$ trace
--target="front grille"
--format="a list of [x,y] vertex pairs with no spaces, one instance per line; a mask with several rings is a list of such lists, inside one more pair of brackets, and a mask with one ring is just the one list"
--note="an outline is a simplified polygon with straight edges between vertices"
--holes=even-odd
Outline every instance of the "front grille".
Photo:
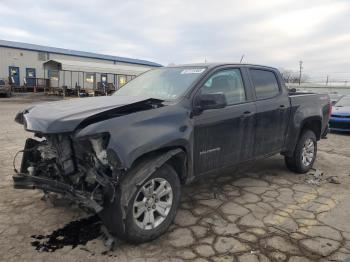
[[341,122],[331,121],[329,122],[330,128],[345,129],[350,129],[350,121],[348,122]]

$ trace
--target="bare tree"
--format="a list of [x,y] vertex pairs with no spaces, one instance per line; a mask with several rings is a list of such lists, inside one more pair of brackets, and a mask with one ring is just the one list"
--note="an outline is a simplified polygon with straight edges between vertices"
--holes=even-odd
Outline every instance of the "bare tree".
[[[296,72],[288,69],[280,68],[279,69],[279,70],[283,78],[286,83],[299,83],[299,72]],[[302,74],[300,81],[302,83],[308,80],[309,78],[310,77],[306,74]]]
[[283,78],[286,83],[295,83],[296,80],[298,80],[298,75],[294,72],[293,71],[288,69],[280,68],[279,70]]

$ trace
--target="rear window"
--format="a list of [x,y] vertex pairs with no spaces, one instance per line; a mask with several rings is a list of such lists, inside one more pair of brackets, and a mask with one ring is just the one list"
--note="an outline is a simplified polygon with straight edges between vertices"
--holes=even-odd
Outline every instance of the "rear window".
[[265,70],[257,69],[252,69],[250,70],[255,90],[257,99],[264,99],[273,97],[279,94],[280,90],[279,91],[279,86],[275,75],[273,72]]

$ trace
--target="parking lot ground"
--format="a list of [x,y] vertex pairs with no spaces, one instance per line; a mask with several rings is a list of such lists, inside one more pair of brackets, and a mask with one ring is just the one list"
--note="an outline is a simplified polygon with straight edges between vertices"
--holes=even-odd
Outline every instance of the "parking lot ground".
[[[175,222],[166,234],[155,241],[137,246],[123,243],[119,244],[114,251],[107,252],[101,237],[91,240],[85,245],[79,245],[74,248],[67,246],[54,252],[38,252],[31,244],[33,235],[46,235],[74,220],[87,216],[81,210],[70,206],[55,206],[49,202],[42,201],[42,192],[27,190],[16,190],[12,188],[13,158],[17,151],[22,149],[25,139],[31,135],[13,121],[16,112],[29,104],[28,100],[16,98],[13,103],[0,101],[0,261],[228,261],[261,261],[343,261],[350,256],[350,135],[330,134],[326,140],[320,140],[315,168],[323,171],[325,177],[337,176],[340,184],[336,184],[322,181],[320,185],[313,185],[304,181],[312,175],[298,175],[286,170],[282,156],[277,156],[218,175],[203,178],[184,188],[180,207]],[[42,96],[39,101],[45,100]]]

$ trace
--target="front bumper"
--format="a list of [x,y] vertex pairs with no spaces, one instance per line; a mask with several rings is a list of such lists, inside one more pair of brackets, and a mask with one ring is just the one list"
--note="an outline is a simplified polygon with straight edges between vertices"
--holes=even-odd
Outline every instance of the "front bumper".
[[92,210],[97,213],[102,211],[103,207],[97,203],[94,199],[96,199],[96,196],[92,196],[92,194],[74,189],[73,187],[67,184],[57,181],[45,178],[20,173],[13,176],[14,186],[15,189],[40,189],[46,192],[52,192],[61,194],[64,196],[80,205]]

